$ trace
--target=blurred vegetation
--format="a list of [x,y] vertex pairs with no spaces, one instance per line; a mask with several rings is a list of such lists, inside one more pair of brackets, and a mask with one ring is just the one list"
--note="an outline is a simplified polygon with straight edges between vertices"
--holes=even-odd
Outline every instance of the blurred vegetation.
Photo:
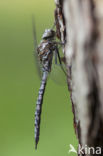
[[68,155],[69,145],[71,142],[76,148],[77,141],[74,132],[73,125],[73,121],[72,110],[69,98],[69,94],[67,86],[60,86],[56,84],[49,78],[44,99],[42,116],[40,140],[37,151],[35,151],[34,146],[34,115],[35,107],[40,81],[37,74],[33,54],[33,45],[32,22],[32,14],[36,15],[35,16],[37,35],[38,43],[45,28],[51,27],[54,21],[54,17],[53,13],[55,6],[53,0],[31,0],[27,1],[23,0],[7,0],[5,1],[1,0],[0,3],[0,69],[0,83],[1,81],[0,90],[0,156],[35,156],[33,155],[41,156],[50,156],[54,155],[59,156]]

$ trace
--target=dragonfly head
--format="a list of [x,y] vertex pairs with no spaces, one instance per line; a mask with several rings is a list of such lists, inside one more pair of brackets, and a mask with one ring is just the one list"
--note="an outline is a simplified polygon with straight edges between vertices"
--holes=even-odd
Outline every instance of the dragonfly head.
[[48,39],[46,40],[50,39],[54,39],[54,38],[56,35],[55,31],[51,29],[46,29],[42,37],[42,39]]

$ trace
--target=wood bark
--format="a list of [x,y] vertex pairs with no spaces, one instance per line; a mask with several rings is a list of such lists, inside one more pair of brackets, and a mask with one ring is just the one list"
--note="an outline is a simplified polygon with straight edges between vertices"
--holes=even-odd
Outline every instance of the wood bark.
[[98,155],[103,156],[103,0],[55,0],[56,6],[55,14],[56,24],[56,30],[58,38],[63,42],[65,42],[65,46],[63,48],[63,53],[64,51],[66,61],[68,86],[70,92],[71,98],[72,108],[74,116],[74,126],[78,141],[79,144],[84,147],[87,145],[89,147],[95,147],[93,148],[101,147],[101,154],[94,153],[92,152],[89,154],[84,151],[84,153],[78,153],[79,156],[87,156]]

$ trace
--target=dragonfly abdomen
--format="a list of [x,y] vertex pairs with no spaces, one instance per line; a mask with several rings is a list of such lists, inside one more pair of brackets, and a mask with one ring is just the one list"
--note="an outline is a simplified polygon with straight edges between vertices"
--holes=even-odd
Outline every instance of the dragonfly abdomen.
[[41,84],[39,91],[39,93],[36,105],[35,118],[35,147],[37,150],[37,145],[39,140],[40,128],[41,113],[42,109],[43,97],[45,90],[46,83],[48,74],[48,72],[46,71],[44,72],[43,73]]

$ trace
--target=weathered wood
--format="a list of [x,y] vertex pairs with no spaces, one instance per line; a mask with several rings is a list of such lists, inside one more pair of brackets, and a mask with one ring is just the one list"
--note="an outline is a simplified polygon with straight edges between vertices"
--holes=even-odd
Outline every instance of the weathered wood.
[[[103,150],[103,0],[62,0],[64,1],[59,0],[55,0],[56,6],[56,11],[58,10],[58,6],[61,6],[61,15],[63,22],[60,21],[60,18],[58,18],[58,12],[56,12],[56,19],[58,19],[59,27],[56,28],[59,33],[59,37],[61,40],[66,40],[66,44],[64,50],[66,61],[67,68],[68,72],[68,87],[70,91],[73,111],[74,117],[74,125],[79,144],[84,147],[86,145],[89,147],[101,147]],[[81,152],[80,156],[86,156],[89,154],[82,154]],[[62,27],[66,29],[64,34]],[[99,155],[103,156],[103,152]],[[91,156],[94,155],[91,151]]]

